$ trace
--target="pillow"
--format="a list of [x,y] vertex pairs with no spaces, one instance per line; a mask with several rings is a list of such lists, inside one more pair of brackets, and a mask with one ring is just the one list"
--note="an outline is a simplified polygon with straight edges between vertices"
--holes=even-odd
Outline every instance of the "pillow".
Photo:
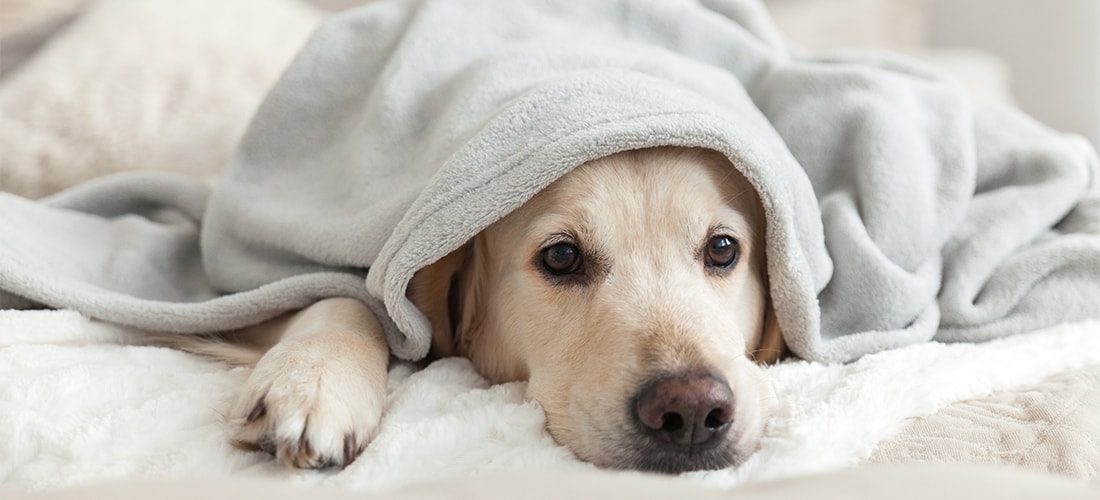
[[877,47],[899,50],[914,50],[925,46],[928,29],[930,7],[927,0],[767,0],[766,4],[773,15],[778,26],[797,45],[812,49],[829,49],[859,47]]
[[322,17],[320,10],[291,0],[108,0],[92,3],[70,26],[56,35],[33,57],[0,82],[0,188],[35,199],[96,176],[139,168],[178,172],[200,177],[216,174],[228,160],[257,105]]

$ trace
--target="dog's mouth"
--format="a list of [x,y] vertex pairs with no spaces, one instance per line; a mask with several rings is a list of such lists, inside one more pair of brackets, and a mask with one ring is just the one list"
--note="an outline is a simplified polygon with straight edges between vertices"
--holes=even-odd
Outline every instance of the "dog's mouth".
[[742,430],[731,424],[711,437],[702,439],[686,431],[681,439],[665,439],[655,436],[653,431],[633,419],[611,419],[624,423],[613,427],[591,428],[585,431],[553,436],[557,441],[575,453],[578,458],[604,468],[675,474],[692,471],[724,469],[739,466],[758,449],[758,441],[742,435]]
[[[756,417],[751,411],[743,411],[740,419],[736,418],[733,391],[723,378],[703,369],[656,376],[640,386],[635,394],[619,403],[622,409],[617,418],[593,420],[580,419],[590,426],[587,432],[571,433],[564,443],[583,459],[604,467],[673,474],[699,470],[717,470],[740,465],[755,451],[759,443],[755,437]],[[598,411],[585,411],[586,415],[595,415]]]
[[712,442],[690,447],[670,446],[654,441],[643,434],[632,439],[621,449],[618,460],[610,466],[617,468],[671,474],[701,470],[716,470],[740,465],[746,457],[737,452],[734,441],[725,438]]

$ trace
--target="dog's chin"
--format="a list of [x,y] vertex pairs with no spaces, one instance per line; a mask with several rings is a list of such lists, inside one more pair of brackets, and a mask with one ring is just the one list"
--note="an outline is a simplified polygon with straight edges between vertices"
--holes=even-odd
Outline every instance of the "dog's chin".
[[612,468],[671,474],[676,474],[693,471],[716,470],[740,466],[759,448],[759,439],[737,439],[735,435],[707,446],[698,446],[688,450],[668,446],[648,438],[644,433],[637,433],[626,439],[624,444],[617,447],[617,452],[612,454],[613,460],[605,466]]
[[613,468],[670,474],[676,474],[692,471],[723,469],[740,465],[748,457],[737,452],[737,447],[731,442],[723,442],[709,447],[687,451],[666,448],[657,443],[639,437],[635,442],[624,449],[615,463],[608,465]]
[[[585,406],[575,401],[568,406],[571,411],[561,411],[563,407],[549,408],[544,405],[547,417],[547,429],[555,441],[569,449],[580,459],[603,468],[674,474],[694,471],[717,470],[740,466],[759,449],[764,433],[764,423],[770,413],[772,399],[752,397],[742,401],[735,413],[741,416],[732,422],[728,432],[720,439],[695,445],[688,449],[654,438],[651,432],[647,432],[629,410],[620,413],[610,409],[616,406],[634,408],[632,402],[623,401],[617,404],[606,401],[586,401],[592,406]],[[750,378],[738,386],[743,394],[754,394],[750,389],[754,380]],[[587,418],[593,415],[604,415],[601,419]],[[588,408],[583,411],[577,411],[581,407]],[[746,401],[757,401],[753,405]]]
[[606,439],[596,439],[578,447],[569,446],[567,442],[563,443],[581,459],[603,468],[674,474],[693,471],[716,470],[739,466],[759,448],[759,438],[739,439],[734,434],[715,443],[686,450],[656,441],[640,430],[632,431],[612,437],[604,433],[599,433]]

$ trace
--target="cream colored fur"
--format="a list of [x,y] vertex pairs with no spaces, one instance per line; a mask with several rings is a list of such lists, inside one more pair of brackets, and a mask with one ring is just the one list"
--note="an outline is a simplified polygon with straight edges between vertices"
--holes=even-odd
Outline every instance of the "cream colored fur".
[[[775,361],[783,345],[770,313],[766,292],[763,215],[754,189],[719,154],[701,150],[663,148],[617,154],[576,168],[516,211],[484,230],[472,242],[418,273],[410,285],[409,296],[433,323],[435,356],[464,355],[493,383],[529,380],[527,395],[545,409],[549,434],[584,460],[616,468],[654,468],[634,445],[645,437],[634,420],[633,401],[642,385],[657,377],[703,371],[727,382],[735,397],[732,430],[721,444],[736,464],[756,451],[775,398],[754,360]],[[241,427],[237,440],[243,446],[267,450],[289,465],[303,468],[348,464],[364,448],[376,429],[384,408],[388,353],[378,321],[365,306],[351,299],[327,299],[297,313],[214,341],[175,341],[176,347],[240,363],[250,363],[263,352],[236,403],[233,416]],[[558,281],[539,266],[539,252],[566,238],[580,248],[585,262],[584,283]],[[702,251],[714,234],[732,235],[740,244],[740,259],[721,275],[707,270]],[[702,463],[688,468],[726,466],[732,463]]]
[[[463,252],[467,268],[458,277],[461,302],[454,353],[469,357],[483,374],[495,382],[529,379],[528,395],[544,407],[550,433],[581,458],[601,465],[634,468],[640,459],[631,453],[634,426],[629,403],[641,384],[656,375],[702,369],[716,372],[729,382],[736,396],[734,447],[740,460],[756,449],[773,397],[759,369],[745,355],[762,344],[766,299],[763,268],[763,219],[754,190],[720,155],[702,151],[669,149],[623,153],[584,165],[545,190],[521,208],[484,231]],[[530,263],[541,247],[563,233],[572,234],[602,260],[598,285],[575,287],[550,284]],[[697,252],[713,227],[722,225],[741,240],[742,262],[728,277],[710,277],[705,273]],[[431,304],[431,298],[415,295],[417,280],[413,280],[414,302]],[[476,297],[478,307],[469,307],[470,296]],[[435,317],[435,325],[446,325],[445,318]],[[454,268],[453,257],[442,265]]]
[[379,322],[365,305],[353,299],[335,298],[321,301],[293,315],[260,325],[241,334],[249,338],[278,338],[277,343],[263,354],[238,396],[233,412],[240,429],[236,439],[241,447],[265,449],[290,466],[312,468],[350,463],[362,450],[373,436],[379,424],[384,406],[389,352]]

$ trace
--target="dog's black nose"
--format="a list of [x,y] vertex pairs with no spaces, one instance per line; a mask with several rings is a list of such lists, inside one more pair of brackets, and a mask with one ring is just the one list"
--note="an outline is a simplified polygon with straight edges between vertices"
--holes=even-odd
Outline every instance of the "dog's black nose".
[[637,395],[635,407],[636,416],[642,427],[654,441],[666,446],[684,451],[709,447],[720,442],[727,433],[733,420],[733,394],[727,383],[707,373],[696,373],[692,372],[659,378],[644,385]]

